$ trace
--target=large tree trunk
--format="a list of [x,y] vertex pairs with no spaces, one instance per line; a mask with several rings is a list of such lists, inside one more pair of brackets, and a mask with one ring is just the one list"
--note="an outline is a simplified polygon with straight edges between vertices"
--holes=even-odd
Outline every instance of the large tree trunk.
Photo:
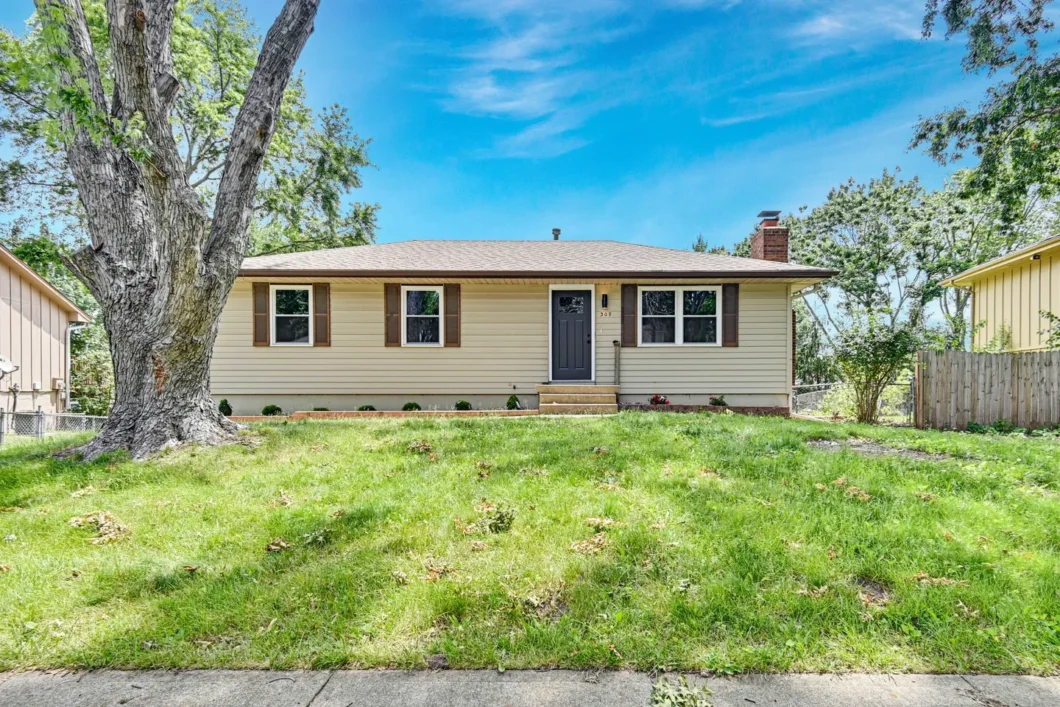
[[[237,274],[248,242],[252,204],[263,159],[276,125],[281,100],[295,62],[312,30],[319,0],[288,0],[266,37],[233,130],[212,214],[187,180],[168,119],[179,86],[173,74],[170,38],[175,0],[106,0],[115,95],[107,101],[80,0],[36,0],[44,22],[62,22],[68,40],[61,49],[81,72],[63,72],[62,81],[76,99],[61,113],[68,160],[85,212],[92,245],[77,252],[66,262],[97,298],[110,339],[115,375],[115,398],[111,416],[98,436],[81,450],[88,459],[110,451],[129,450],[136,459],[184,442],[214,444],[233,438],[237,427],[220,415],[209,396],[209,372],[218,319]],[[131,136],[124,132],[134,118],[144,127]],[[136,139],[145,144],[130,149]]]

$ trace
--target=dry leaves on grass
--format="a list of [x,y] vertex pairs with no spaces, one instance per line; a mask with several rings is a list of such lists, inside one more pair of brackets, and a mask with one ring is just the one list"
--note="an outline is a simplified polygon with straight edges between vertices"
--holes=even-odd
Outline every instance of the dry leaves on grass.
[[833,481],[832,484],[837,487],[842,487],[846,486],[847,482],[847,476],[841,476]]
[[866,608],[882,608],[890,602],[890,596],[886,586],[874,580],[870,579],[858,578],[855,582],[859,589],[859,599]]
[[12,569],[11,565],[7,564],[0,564],[0,574],[6,573],[11,571]]
[[958,601],[958,608],[963,616],[967,618],[975,618],[979,616],[979,610],[973,610],[966,605],[962,601]]
[[395,582],[401,585],[407,585],[410,583],[410,579],[405,571],[399,570],[394,570],[391,575]]
[[855,498],[860,501],[867,502],[871,500],[872,496],[854,485],[846,489],[845,495],[849,497]]
[[486,542],[478,540],[474,540],[469,543],[472,551],[478,552],[485,551],[488,547]]
[[491,462],[484,460],[478,460],[475,465],[477,469],[484,470],[489,470],[494,466]]
[[348,512],[344,509],[338,509],[332,512],[328,515],[332,518],[339,518],[344,517]]
[[428,572],[424,579],[428,582],[433,583],[453,573],[455,569],[451,564],[446,561],[433,558],[429,558],[424,561],[424,569]]
[[939,497],[935,494],[927,492],[915,492],[915,497],[922,501],[927,502],[932,502]]
[[288,507],[292,505],[294,501],[289,495],[287,491],[280,489],[279,496],[270,503],[270,507]]
[[282,538],[274,538],[266,545],[266,552],[271,553],[276,553],[281,552],[290,548],[290,544]]
[[616,491],[620,489],[617,483],[615,483],[612,479],[608,479],[608,480],[597,483],[597,488],[601,490],[610,491]]
[[71,498],[78,498],[91,495],[98,493],[97,489],[90,485],[90,486],[85,487],[71,493]]
[[821,483],[815,483],[815,488],[820,491],[824,491],[827,490],[827,486]]
[[576,541],[571,544],[569,549],[573,552],[585,555],[591,555],[600,552],[608,543],[608,539],[606,533],[600,532],[589,539],[580,541]]
[[603,446],[595,446],[592,450],[593,455],[597,457],[606,456],[609,452],[608,448]]
[[826,584],[818,587],[804,587],[798,590],[799,595],[815,599],[819,599],[824,597],[828,593],[829,588]]
[[90,538],[89,543],[100,545],[119,541],[130,533],[128,528],[111,513],[103,511],[92,511],[94,512],[71,518],[68,522],[68,526],[76,528],[94,528],[97,533],[96,537]]
[[722,479],[722,474],[717,470],[712,468],[704,467],[699,470],[700,475],[712,479]]
[[966,586],[969,584],[968,580],[959,580],[943,577],[933,577],[924,572],[919,572],[910,579],[921,584],[937,586]]
[[23,510],[21,507],[15,506],[2,506],[0,509],[0,513],[14,513]]
[[519,473],[522,474],[532,476],[544,476],[548,474],[548,470],[543,468],[537,467],[524,467],[519,469]]
[[564,598],[565,583],[561,581],[554,585],[547,586],[536,590],[522,597],[510,595],[512,599],[522,606],[525,612],[535,615],[540,619],[556,622],[568,611],[568,604]]
[[425,440],[418,440],[410,442],[406,447],[407,451],[426,455],[432,453],[433,448],[429,441]]
[[585,521],[588,526],[598,531],[605,530],[614,527],[625,527],[627,524],[615,520],[608,517],[590,517]]

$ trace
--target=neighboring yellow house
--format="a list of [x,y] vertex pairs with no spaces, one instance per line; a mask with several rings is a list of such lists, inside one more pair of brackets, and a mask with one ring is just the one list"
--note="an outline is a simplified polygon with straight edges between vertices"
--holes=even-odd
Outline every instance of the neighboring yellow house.
[[227,398],[236,414],[255,414],[271,403],[289,412],[324,407],[336,412],[370,404],[380,410],[397,410],[406,402],[450,411],[461,398],[479,408],[502,408],[510,395],[518,395],[522,406],[555,412],[610,412],[619,405],[646,404],[656,392],[675,404],[706,405],[712,396],[724,396],[731,407],[785,413],[790,409],[792,374],[792,293],[826,280],[833,271],[788,263],[788,230],[767,218],[753,239],[751,259],[607,241],[561,241],[557,239],[534,241],[413,241],[247,258],[223,312],[212,364],[211,392],[216,399]]
[[973,348],[983,348],[1003,337],[1006,327],[1011,334],[1011,352],[1045,350],[1049,323],[1039,312],[1046,311],[1060,316],[1060,234],[970,269],[943,282],[944,286],[966,288],[973,292],[971,322],[975,332],[972,341]]
[[59,412],[65,409],[69,384],[69,332],[80,324],[89,322],[91,318],[4,246],[0,245],[0,357],[8,362],[4,367],[16,369],[4,374],[0,381],[0,407],[7,412],[28,412],[42,408],[45,413]]

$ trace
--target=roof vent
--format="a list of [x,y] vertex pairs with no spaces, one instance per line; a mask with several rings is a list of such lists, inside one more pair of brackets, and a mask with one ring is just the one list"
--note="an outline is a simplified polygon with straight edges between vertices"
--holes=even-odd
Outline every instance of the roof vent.
[[560,237],[561,232],[561,228],[553,228],[552,230],[553,240],[558,241]]

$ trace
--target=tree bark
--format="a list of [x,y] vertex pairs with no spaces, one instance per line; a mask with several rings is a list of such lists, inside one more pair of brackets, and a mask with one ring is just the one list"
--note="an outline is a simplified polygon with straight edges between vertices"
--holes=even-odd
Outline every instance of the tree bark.
[[[87,84],[88,117],[71,107],[62,114],[67,157],[85,212],[92,245],[73,254],[66,262],[98,300],[110,340],[115,376],[115,399],[110,417],[97,437],[80,450],[87,460],[115,450],[128,450],[136,459],[185,443],[216,444],[233,438],[238,428],[219,413],[209,394],[210,364],[220,316],[248,245],[252,206],[261,166],[277,122],[280,103],[295,63],[312,29],[319,0],[287,0],[266,38],[233,131],[212,215],[188,180],[169,121],[176,90],[169,41],[175,3],[171,0],[106,0],[115,91],[108,106],[79,0],[36,0],[42,19],[63,22],[68,40],[63,50],[81,71],[64,74],[60,79],[71,91]],[[143,121],[147,158],[137,157],[121,139],[99,139],[85,125],[109,124],[115,138],[121,138],[126,122],[137,116]]]

